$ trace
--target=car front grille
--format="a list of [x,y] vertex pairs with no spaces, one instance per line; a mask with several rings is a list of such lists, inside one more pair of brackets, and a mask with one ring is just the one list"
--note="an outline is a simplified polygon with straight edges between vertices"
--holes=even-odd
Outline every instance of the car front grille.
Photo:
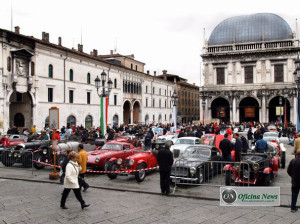
[[188,168],[178,167],[172,167],[171,171],[171,175],[173,176],[186,177],[188,176]]

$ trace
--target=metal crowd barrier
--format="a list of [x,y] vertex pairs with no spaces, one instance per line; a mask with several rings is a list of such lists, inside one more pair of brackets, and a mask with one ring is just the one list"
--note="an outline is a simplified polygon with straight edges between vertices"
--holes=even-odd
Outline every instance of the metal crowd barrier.
[[251,169],[251,165],[247,163],[239,162],[215,161],[206,161],[200,158],[194,159],[186,159],[182,158],[176,160],[173,165],[171,169],[171,182],[175,185],[174,190],[175,191],[177,186],[184,185],[193,185],[222,186],[229,185],[250,186],[251,182],[254,177],[254,173]]
[[16,150],[16,147],[11,147],[7,148],[2,148],[1,151],[1,160],[2,166],[0,165],[1,168],[5,167],[6,168],[30,168],[33,176],[34,165],[33,167],[34,161],[33,163],[34,158],[34,154],[32,151]]

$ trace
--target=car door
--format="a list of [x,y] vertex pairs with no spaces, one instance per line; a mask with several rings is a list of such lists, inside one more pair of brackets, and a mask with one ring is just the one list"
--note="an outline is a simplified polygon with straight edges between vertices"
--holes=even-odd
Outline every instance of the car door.
[[221,160],[219,159],[221,159],[219,150],[215,147],[212,147],[211,150],[211,162],[212,174],[216,174],[219,170],[220,169],[220,165],[221,165],[219,161]]

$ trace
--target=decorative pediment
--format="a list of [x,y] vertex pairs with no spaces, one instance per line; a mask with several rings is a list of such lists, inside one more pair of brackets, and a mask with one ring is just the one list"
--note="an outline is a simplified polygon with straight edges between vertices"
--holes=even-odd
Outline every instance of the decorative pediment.
[[34,54],[34,53],[26,49],[22,48],[23,49],[13,50],[11,52],[12,55],[16,55],[24,57],[30,58],[35,55]]

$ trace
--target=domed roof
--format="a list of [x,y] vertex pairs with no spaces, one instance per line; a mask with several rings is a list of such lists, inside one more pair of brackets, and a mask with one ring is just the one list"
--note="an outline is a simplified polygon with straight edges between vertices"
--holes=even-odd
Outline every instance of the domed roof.
[[284,19],[279,16],[275,14],[267,13],[259,13],[256,14],[241,16],[232,17],[225,20],[218,24],[214,29],[209,38],[208,45],[219,45],[236,43],[259,42],[264,38],[265,41],[292,39],[293,35],[292,31],[290,27]]

